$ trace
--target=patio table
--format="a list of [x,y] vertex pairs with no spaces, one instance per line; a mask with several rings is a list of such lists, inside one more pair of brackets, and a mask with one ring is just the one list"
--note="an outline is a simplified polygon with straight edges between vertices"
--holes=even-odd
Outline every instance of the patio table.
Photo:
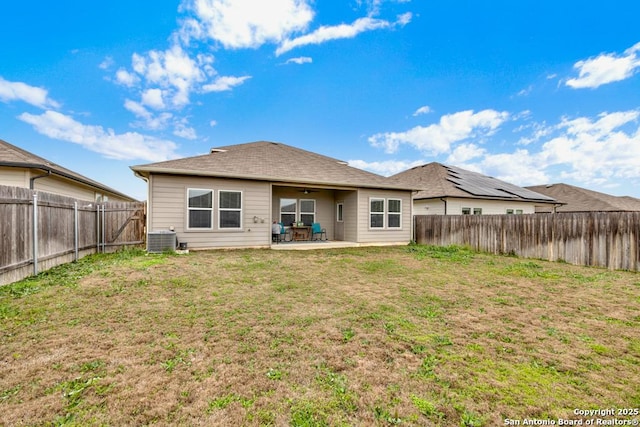
[[311,240],[311,226],[297,226],[295,225],[291,227],[292,231],[292,240],[296,241],[307,240]]

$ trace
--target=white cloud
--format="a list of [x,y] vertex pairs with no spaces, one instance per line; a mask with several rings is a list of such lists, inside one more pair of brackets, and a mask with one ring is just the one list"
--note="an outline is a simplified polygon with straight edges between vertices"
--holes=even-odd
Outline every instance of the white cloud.
[[[583,182],[594,182],[599,179],[610,177],[640,177],[640,129],[637,124],[640,110],[600,114],[596,120],[582,117],[571,120],[564,119],[556,127],[559,134],[543,144],[540,156],[544,164],[569,166],[569,170],[563,175]],[[623,129],[627,125],[628,130]]]
[[349,160],[348,163],[350,166],[365,170],[385,176],[390,176],[406,170],[415,166],[424,164],[425,162],[421,160],[407,161],[390,160],[378,162],[368,162],[361,160]]
[[163,98],[163,90],[155,88],[157,89],[149,89],[143,92],[141,97],[142,99],[142,104],[150,107],[156,109],[165,109],[165,104]]
[[447,164],[457,164],[464,163],[472,159],[477,158],[483,156],[486,152],[486,150],[477,146],[478,145],[470,143],[468,144],[462,144],[454,148],[450,155],[448,157],[446,161]]
[[107,56],[98,66],[99,68],[104,70],[108,69],[114,65],[114,61],[112,57],[111,56]]
[[490,135],[504,123],[509,117],[509,113],[487,109],[476,113],[470,110],[442,116],[439,123],[428,126],[417,126],[407,131],[401,132],[392,132],[380,133],[372,136],[368,139],[372,146],[384,148],[387,153],[395,153],[401,144],[407,144],[425,153],[432,154],[440,154],[449,152],[453,144],[474,137],[481,137]]
[[216,120],[211,120],[209,123],[210,126],[213,127],[217,126],[217,124],[218,124]]
[[134,86],[140,82],[140,78],[135,74],[129,72],[122,68],[116,72],[116,82],[124,86],[130,87]]
[[217,77],[213,83],[202,86],[202,91],[206,93],[211,92],[218,92],[231,90],[231,89],[244,83],[246,80],[251,78],[251,76],[233,77],[235,76],[221,76]]
[[475,164],[475,169],[479,172],[513,184],[522,186],[547,183],[549,182],[549,175],[545,172],[546,166],[540,162],[540,156],[535,154],[531,154],[527,149],[519,149],[512,153],[506,153],[486,154],[481,161]]
[[105,129],[101,126],[85,125],[66,115],[49,110],[39,116],[26,113],[22,114],[17,118],[33,126],[36,131],[51,138],[76,143],[90,150],[101,154],[108,158],[123,160],[129,160],[138,159],[152,162],[175,158],[177,146],[173,141],[159,139],[134,132],[117,134],[111,129]]
[[619,180],[640,179],[640,128],[637,123],[640,116],[639,109],[621,112],[603,113],[594,118],[580,117],[572,119],[562,118],[558,124],[551,126],[533,126],[531,140],[543,142],[536,150],[532,145],[527,149],[518,149],[511,153],[486,153],[471,164],[457,165],[472,169],[518,185],[529,185],[553,182],[569,181],[587,187],[597,186]]
[[164,98],[173,108],[180,108],[188,104],[191,91],[199,84],[205,81],[209,77],[216,73],[211,66],[214,58],[210,55],[201,54],[192,59],[178,44],[174,44],[168,49],[164,51],[151,50],[144,56],[135,53],[132,57],[132,63],[133,69],[139,76],[143,78],[148,86],[154,86],[164,89]]
[[423,106],[419,108],[413,113],[413,116],[423,115],[432,112],[432,109],[428,106]]
[[163,130],[170,124],[173,117],[172,113],[162,112],[155,114],[145,108],[145,106],[140,103],[127,99],[124,104],[124,107],[129,111],[133,113],[139,121],[133,123],[133,127],[141,127],[150,130]]
[[596,88],[604,84],[620,81],[628,78],[635,74],[640,66],[640,59],[637,52],[640,51],[640,43],[637,44],[628,49],[620,56],[610,53],[604,53],[594,58],[579,61],[574,64],[574,69],[578,70],[578,77],[566,80],[566,85],[575,89],[582,88]]
[[173,134],[179,137],[191,140],[197,139],[197,134],[194,128],[187,125],[187,121],[183,120],[182,122],[177,124],[174,129]]
[[312,63],[313,62],[311,57],[303,57],[305,56],[301,57],[291,58],[286,61],[285,64],[289,64],[293,63],[301,65],[302,64],[308,63]]
[[395,25],[406,25],[411,19],[411,13],[399,16],[397,21],[394,24],[386,20],[378,19],[369,16],[358,19],[351,24],[343,24],[332,26],[322,26],[313,32],[291,39],[284,40],[276,50],[276,55],[278,56],[291,50],[298,47],[313,44],[320,44],[332,40],[347,38],[352,38],[363,32],[391,27]]
[[185,19],[180,32],[181,39],[187,41],[191,38],[201,39],[207,37],[220,43],[226,48],[256,48],[267,42],[277,43],[294,33],[304,31],[315,15],[307,0],[302,0],[186,0],[180,8],[194,13],[195,19]]
[[58,108],[60,105],[55,101],[49,98],[47,89],[31,86],[22,82],[11,82],[0,77],[0,100],[4,102],[21,101],[40,108]]

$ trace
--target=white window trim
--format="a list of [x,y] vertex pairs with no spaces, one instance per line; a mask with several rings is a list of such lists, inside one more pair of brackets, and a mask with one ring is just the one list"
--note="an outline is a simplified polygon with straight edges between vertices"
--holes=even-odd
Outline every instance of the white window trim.
[[343,221],[344,223],[344,203],[342,202],[338,202],[336,205],[336,222],[342,223]]
[[[235,231],[243,229],[243,222],[244,202],[244,198],[243,191],[239,190],[231,190],[219,189],[218,192],[218,229],[222,231]],[[240,200],[241,208],[222,208],[219,198],[220,198],[222,193],[240,193]],[[240,211],[240,223],[239,227],[222,227],[221,223],[222,219],[222,214],[220,213],[224,211]]]
[[[283,214],[288,215],[294,215],[294,222],[298,222],[298,199],[286,197],[281,197],[279,200],[280,203],[279,208],[279,222],[283,223],[285,227],[286,226],[290,226],[291,224],[286,223],[286,224],[283,222],[282,217]],[[293,212],[286,212],[282,211],[282,200],[294,200],[295,202],[295,211]]]
[[[369,230],[382,230],[386,229],[386,199],[378,197],[369,197],[369,205],[368,209],[369,213],[368,216]],[[374,214],[383,216],[382,227],[372,227],[372,215]],[[371,207],[373,201],[381,201],[384,203],[383,210],[379,212],[380,211],[372,211]]]
[[[316,222],[317,211],[316,213],[317,208],[317,204],[316,199],[299,199],[298,202],[298,208],[299,212],[298,217],[298,221],[302,221],[302,216],[305,215],[313,215],[313,219],[312,223]],[[303,202],[313,202],[313,212],[310,212],[302,211],[302,206]]]
[[[402,199],[396,198],[388,198],[386,201],[387,216],[387,220],[386,224],[389,229],[397,230],[401,230],[402,228],[402,213],[403,215]],[[398,201],[400,204],[400,211],[398,212],[393,212],[389,211],[390,201]],[[390,226],[389,223],[389,218],[391,215],[395,215],[399,217],[399,226]]]
[[[214,229],[214,220],[215,198],[215,190],[208,188],[199,188],[189,187],[186,190],[185,198],[186,196],[186,208],[187,212],[186,219],[185,229],[189,231],[210,231]],[[211,208],[193,208],[189,206],[189,194],[191,190],[206,191],[211,192],[212,205]],[[206,210],[210,211],[211,219],[211,227],[206,228],[204,227],[190,227],[189,216],[189,212],[192,210],[198,210],[202,211]]]

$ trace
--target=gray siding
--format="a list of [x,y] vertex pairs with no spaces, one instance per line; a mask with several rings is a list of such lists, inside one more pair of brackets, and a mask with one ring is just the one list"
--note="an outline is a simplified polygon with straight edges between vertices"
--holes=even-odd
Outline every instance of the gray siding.
[[[149,231],[156,231],[167,230],[173,227],[180,242],[186,242],[189,248],[211,248],[269,246],[270,242],[271,223],[270,190],[270,185],[265,182],[185,176],[152,175],[149,184],[151,189],[149,211]],[[187,190],[190,188],[210,189],[214,191],[213,216],[213,230],[187,230]],[[238,230],[226,230],[218,228],[218,193],[221,190],[242,191],[242,228]]]
[[[411,193],[407,191],[379,190],[360,189],[358,192],[358,243],[410,243],[412,236]],[[387,228],[379,229],[369,229],[369,199],[373,197],[375,198],[394,199],[398,199],[402,200],[402,210],[401,221],[402,227],[399,229],[391,229]]]

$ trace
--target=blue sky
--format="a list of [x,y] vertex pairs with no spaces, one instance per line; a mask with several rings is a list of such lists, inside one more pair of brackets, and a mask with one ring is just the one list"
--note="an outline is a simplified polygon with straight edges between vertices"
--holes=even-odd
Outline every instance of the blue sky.
[[52,2],[9,2],[3,6],[3,37],[0,43],[0,138],[137,198],[146,198],[145,183],[134,177],[128,166],[206,153],[211,147],[262,140],[277,141],[347,161],[354,166],[387,176],[416,165],[435,161],[479,172],[523,186],[562,182],[616,195],[640,196],[640,30],[637,24],[640,8],[638,1],[503,1],[355,0],[340,2],[301,0],[218,0],[81,2],[62,0]]

